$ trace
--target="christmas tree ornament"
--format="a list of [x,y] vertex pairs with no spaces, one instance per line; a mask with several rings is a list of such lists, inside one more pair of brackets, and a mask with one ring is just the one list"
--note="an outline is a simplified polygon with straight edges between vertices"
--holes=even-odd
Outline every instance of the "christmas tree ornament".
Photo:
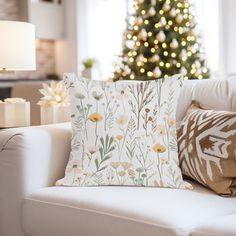
[[159,78],[162,74],[162,73],[159,67],[155,67],[155,69],[153,71],[153,75],[155,78]]
[[166,37],[163,31],[161,31],[157,34],[156,39],[160,42],[164,42],[166,38]]
[[144,2],[144,0],[135,0],[139,3],[137,4],[143,4]]
[[148,10],[148,14],[147,12],[148,16],[151,16],[149,17],[155,16],[156,12],[156,11],[154,7],[152,7]]
[[197,59],[194,64],[195,64],[196,68],[200,68],[201,66],[201,64]]
[[127,75],[131,73],[131,69],[127,66],[125,66],[124,69],[124,71],[126,74]]
[[160,22],[162,26],[164,26],[168,23],[167,22],[165,17],[161,17]]
[[166,2],[163,6],[163,8],[162,8],[165,12],[169,11],[171,7],[169,3]]
[[126,55],[123,60],[125,61],[123,62],[128,62],[129,59]]
[[186,49],[182,49],[181,53],[180,54],[181,57],[187,57],[187,53]]
[[151,0],[151,4],[152,6],[156,6],[157,3],[156,0]]
[[142,29],[139,34],[139,38],[143,40],[144,41],[148,40],[147,39],[148,34],[147,33],[145,29]]
[[136,59],[136,62],[143,62],[144,61],[144,57],[141,53]]
[[176,17],[176,22],[179,24],[181,24],[183,20],[183,16],[180,14],[179,13]]
[[176,12],[175,8],[172,8],[169,13],[171,17],[174,17],[172,18],[176,17]]
[[202,74],[202,69],[200,68],[197,69],[197,74],[200,75]]
[[132,40],[128,40],[126,41],[126,45],[129,49],[133,49],[135,45],[135,42]]
[[170,46],[172,49],[176,49],[177,48],[179,44],[177,40],[175,39],[174,38],[170,44]]
[[160,57],[156,54],[154,55],[150,58],[150,62],[154,63],[158,61],[159,61]]
[[143,19],[141,17],[137,17],[135,22],[136,22],[137,25],[141,25],[143,23]]
[[185,67],[181,67],[181,71],[180,69],[181,74],[186,75],[187,73],[187,71]]

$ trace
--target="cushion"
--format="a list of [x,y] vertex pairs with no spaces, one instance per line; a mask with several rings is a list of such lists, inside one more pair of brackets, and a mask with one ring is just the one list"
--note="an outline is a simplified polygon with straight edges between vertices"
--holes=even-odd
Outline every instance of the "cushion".
[[236,95],[235,90],[236,84],[235,79],[223,80],[217,79],[211,78],[213,79],[201,80],[186,80],[184,81],[182,90],[179,97],[177,109],[177,122],[182,121],[188,109],[192,102],[192,101],[196,101],[205,106],[215,110],[224,110],[231,111],[231,104],[235,104],[234,111],[236,111]]
[[183,120],[179,129],[178,134],[180,163],[183,174],[214,190],[217,193],[223,195],[236,195],[236,113],[225,111],[219,111],[203,109],[196,101],[189,109],[187,114]]
[[51,187],[42,189],[35,192],[26,199],[23,208],[23,223],[24,229],[27,235],[53,236],[76,236],[80,235],[87,236],[95,235],[108,236],[120,236],[124,235],[135,236],[141,236],[145,235],[150,236],[189,236],[192,230],[199,227],[206,222],[214,218],[230,214],[236,213],[236,198],[222,198],[203,187],[194,183],[194,190],[188,190],[164,188],[138,187],[115,187],[111,186],[105,187],[85,187],[81,188],[67,187]]
[[178,163],[177,141],[176,130],[176,106],[183,79],[179,75],[166,79],[161,79],[154,81],[147,81],[105,82],[82,79],[78,79],[72,74],[66,74],[64,80],[65,84],[69,91],[71,106],[72,128],[73,132],[71,156],[66,169],[64,179],[60,181],[56,184],[69,186],[123,185],[172,187],[177,188],[190,187],[183,181],[182,176]]
[[235,236],[236,234],[236,214],[231,214],[233,215],[228,215],[220,217],[218,217],[208,221],[204,224],[199,227],[200,228],[195,229],[191,236]]

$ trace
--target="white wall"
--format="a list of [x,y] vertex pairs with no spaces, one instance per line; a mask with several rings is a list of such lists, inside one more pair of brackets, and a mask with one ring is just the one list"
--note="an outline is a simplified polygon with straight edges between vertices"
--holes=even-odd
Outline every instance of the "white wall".
[[66,35],[64,40],[60,40],[56,42],[55,48],[56,60],[56,71],[61,78],[64,72],[73,72],[78,73],[78,57],[77,52],[78,48],[77,41],[77,7],[78,1],[76,0],[64,0],[63,3],[65,6],[65,31]]
[[222,8],[221,17],[222,21],[221,28],[222,51],[221,56],[222,54],[222,61],[221,61],[226,76],[236,75],[236,1],[234,0],[221,0],[221,10]]

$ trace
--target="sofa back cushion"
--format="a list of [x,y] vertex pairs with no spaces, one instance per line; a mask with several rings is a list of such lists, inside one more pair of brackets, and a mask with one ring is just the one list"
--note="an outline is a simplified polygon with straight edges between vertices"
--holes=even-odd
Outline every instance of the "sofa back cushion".
[[185,81],[181,92],[179,97],[177,111],[177,121],[180,122],[186,114],[187,110],[193,101],[197,101],[204,106],[216,110],[222,110],[231,111],[233,108],[236,112],[236,80],[232,79],[224,80],[212,79],[207,80],[195,81]]
[[120,81],[115,83],[111,82],[102,82],[83,79],[78,79],[73,75],[66,74],[64,82],[69,91],[70,95],[72,118],[72,128],[73,132],[71,157],[66,169],[64,179],[57,183],[69,186],[125,185],[170,187],[179,188],[185,188],[186,185],[182,178],[182,174],[178,165],[178,158],[176,128],[176,111],[177,101],[182,83],[181,76],[175,76],[171,78],[152,81],[141,82],[135,81],[124,82]]

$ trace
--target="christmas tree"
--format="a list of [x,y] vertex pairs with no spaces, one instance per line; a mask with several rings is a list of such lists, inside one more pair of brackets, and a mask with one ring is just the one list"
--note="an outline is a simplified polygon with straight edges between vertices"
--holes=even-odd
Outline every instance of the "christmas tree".
[[116,63],[114,67],[113,80],[128,80],[132,79],[139,80],[148,80],[161,78],[180,73],[184,74],[184,79],[202,79],[209,78],[210,74],[209,70],[206,65],[204,57],[204,51],[201,46],[200,39],[196,33],[196,24],[191,13],[193,7],[189,4],[188,0],[134,0],[134,13],[129,15],[127,22],[127,29],[124,34],[123,51],[122,55]]

